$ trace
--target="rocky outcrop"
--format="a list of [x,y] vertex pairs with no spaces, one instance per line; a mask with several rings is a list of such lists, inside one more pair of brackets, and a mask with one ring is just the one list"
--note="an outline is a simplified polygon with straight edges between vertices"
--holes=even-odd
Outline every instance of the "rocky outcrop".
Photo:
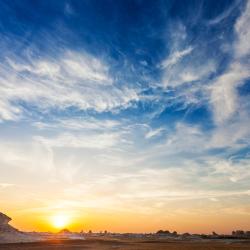
[[5,225],[9,223],[10,220],[11,222],[11,218],[4,214],[0,212],[0,225]]
[[19,231],[10,225],[8,224],[11,220],[11,218],[4,214],[0,212],[0,236],[4,233],[15,233],[19,232]]
[[29,242],[37,240],[37,237],[32,236],[27,233],[22,232],[10,225],[9,224],[10,220],[11,222],[11,218],[4,214],[0,212],[0,243],[6,243],[25,242]]

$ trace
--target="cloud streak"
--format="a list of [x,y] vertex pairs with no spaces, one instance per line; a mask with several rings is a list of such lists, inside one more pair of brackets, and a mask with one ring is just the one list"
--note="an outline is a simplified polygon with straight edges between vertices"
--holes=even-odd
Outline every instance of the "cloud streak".
[[128,107],[132,101],[136,101],[139,98],[136,90],[128,87],[115,85],[112,78],[108,74],[108,66],[104,64],[98,59],[91,56],[70,51],[66,52],[54,61],[47,59],[38,60],[34,59],[29,63],[21,62],[19,58],[11,59],[7,59],[7,66],[2,64],[0,81],[1,85],[0,89],[1,95],[0,105],[1,117],[2,120],[16,120],[22,115],[24,107],[17,104],[22,102],[36,106],[39,110],[47,113],[52,109],[63,110],[72,107],[82,110],[93,110],[98,112],[111,111],[117,109],[122,109]]
[[236,22],[234,28],[236,33],[236,37],[233,46],[234,51],[233,52],[234,55],[231,63],[228,69],[221,75],[217,79],[213,84],[211,88],[211,102],[213,109],[216,123],[221,123],[225,122],[229,119],[235,114],[236,110],[240,110],[240,98],[237,92],[237,88],[242,85],[250,77],[249,62],[245,58],[249,58],[250,54],[250,48],[248,43],[246,42],[250,36],[249,22],[250,18],[250,4],[249,0],[246,4],[246,8]]
[[174,65],[179,62],[182,58],[188,55],[192,52],[193,48],[192,47],[188,47],[188,48],[181,51],[176,51],[169,56],[169,58],[168,58],[162,62],[161,67],[164,68],[170,67]]

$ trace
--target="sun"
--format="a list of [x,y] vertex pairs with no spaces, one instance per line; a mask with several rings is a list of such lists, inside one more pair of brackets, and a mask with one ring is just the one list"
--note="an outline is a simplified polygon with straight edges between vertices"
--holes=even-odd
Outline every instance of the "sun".
[[68,226],[70,222],[70,220],[69,216],[62,214],[58,214],[56,215],[55,215],[51,218],[51,222],[53,226],[54,227],[58,229],[60,229],[64,228]]

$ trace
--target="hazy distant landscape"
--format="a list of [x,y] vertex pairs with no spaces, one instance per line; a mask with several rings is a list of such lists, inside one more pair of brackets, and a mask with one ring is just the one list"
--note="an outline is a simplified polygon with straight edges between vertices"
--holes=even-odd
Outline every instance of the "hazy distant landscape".
[[181,250],[210,249],[225,249],[229,250],[238,249],[250,249],[250,232],[245,232],[241,230],[234,231],[231,235],[219,235],[214,232],[210,235],[188,234],[190,233],[179,234],[176,232],[170,232],[167,230],[160,230],[155,233],[146,234],[124,233],[115,233],[103,232],[99,233],[89,232],[72,232],[66,229],[61,230],[57,233],[30,232],[22,232],[8,224],[11,219],[7,216],[1,213],[0,214],[0,249],[13,250],[17,250],[21,249],[26,250],[50,250],[55,249],[70,250],[85,249],[106,250],[110,249],[133,250],[148,250],[159,249],[163,250],[172,249]]

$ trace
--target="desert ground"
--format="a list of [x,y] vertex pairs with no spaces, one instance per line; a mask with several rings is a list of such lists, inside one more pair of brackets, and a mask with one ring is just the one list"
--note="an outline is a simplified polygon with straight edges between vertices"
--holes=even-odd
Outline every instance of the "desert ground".
[[114,249],[125,250],[224,250],[243,250],[250,249],[250,241],[197,241],[186,241],[164,240],[147,240],[139,239],[141,240],[133,239],[122,240],[114,239],[87,239],[85,240],[57,240],[44,242],[30,243],[0,244],[0,249],[3,250],[53,250],[57,249],[64,250],[78,250],[82,249],[99,250],[110,250]]

